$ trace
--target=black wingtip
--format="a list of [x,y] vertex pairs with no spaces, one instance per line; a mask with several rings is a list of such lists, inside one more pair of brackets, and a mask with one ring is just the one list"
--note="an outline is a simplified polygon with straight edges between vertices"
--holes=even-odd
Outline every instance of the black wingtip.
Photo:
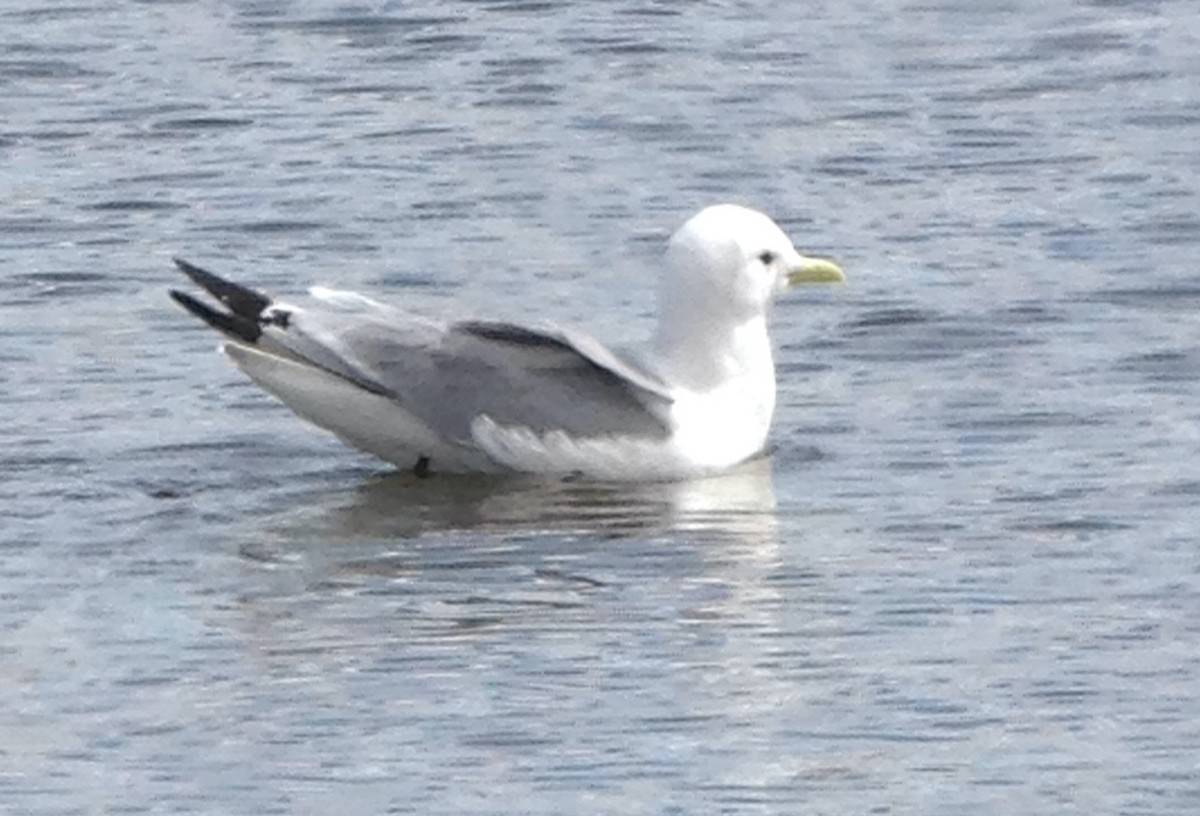
[[169,290],[170,298],[210,326],[233,338],[249,343],[257,342],[263,331],[255,320],[249,319],[237,314],[230,314],[216,310],[189,294],[176,290]]
[[253,323],[271,303],[270,297],[253,289],[226,280],[183,259],[177,257],[172,259],[176,266],[191,280],[229,308],[235,315]]

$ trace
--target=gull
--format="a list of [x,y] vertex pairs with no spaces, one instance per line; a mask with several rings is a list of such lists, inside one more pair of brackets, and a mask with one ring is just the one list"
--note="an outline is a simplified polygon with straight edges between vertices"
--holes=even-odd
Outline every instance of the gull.
[[315,287],[304,304],[285,303],[176,258],[178,268],[221,305],[217,307],[176,289],[169,295],[185,309],[225,335],[222,351],[253,381],[307,421],[329,431],[349,445],[423,476],[435,473],[530,473],[608,481],[667,481],[702,478],[764,454],[776,402],[775,370],[767,320],[773,299],[790,285],[844,282],[844,272],[831,261],[801,255],[781,228],[763,213],[741,206],[719,203],[695,214],[670,238],[659,277],[657,322],[649,341],[636,349],[610,346],[575,328],[474,319],[442,322],[352,292]]

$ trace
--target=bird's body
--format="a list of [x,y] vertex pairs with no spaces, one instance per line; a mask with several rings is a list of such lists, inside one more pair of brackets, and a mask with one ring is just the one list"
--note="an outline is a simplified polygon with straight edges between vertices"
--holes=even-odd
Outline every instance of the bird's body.
[[517,472],[579,475],[598,480],[664,480],[698,477],[725,470],[763,451],[775,404],[775,373],[765,316],[776,292],[795,282],[831,282],[842,278],[836,265],[799,256],[783,232],[765,215],[741,207],[720,205],[701,211],[672,237],[660,283],[658,326],[644,350],[615,350],[580,332],[552,326],[534,327],[483,321],[440,323],[350,292],[314,289],[311,305],[285,305],[181,261],[180,268],[230,310],[221,312],[184,293],[171,293],[183,306],[230,337],[223,349],[242,371],[304,418],[355,447],[417,472]]

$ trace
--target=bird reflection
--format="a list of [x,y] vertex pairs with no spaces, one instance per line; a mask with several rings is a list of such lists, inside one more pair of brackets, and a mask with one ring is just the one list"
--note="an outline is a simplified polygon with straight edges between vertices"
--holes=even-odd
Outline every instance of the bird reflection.
[[539,535],[586,533],[607,538],[618,538],[641,533],[660,525],[671,513],[670,497],[660,485],[634,490],[624,486],[486,477],[420,479],[404,473],[379,477],[363,484],[350,498],[325,518],[329,525],[352,537],[408,538],[456,532],[481,532],[505,536],[514,534]]
[[602,542],[671,540],[689,546],[711,544],[722,552],[742,550],[764,556],[778,545],[771,460],[761,457],[719,476],[697,481],[638,485],[484,477],[420,478],[406,472],[375,477],[359,484],[353,491],[311,496],[301,509],[293,507],[272,519],[261,519],[253,543],[241,549],[246,559],[264,563],[302,563],[324,575],[395,576],[413,569],[413,553],[441,553],[445,559],[485,559],[522,549],[537,559],[553,558],[555,550],[577,556],[602,548]]
[[[399,673],[404,684],[435,668],[439,676],[461,676],[464,641],[484,641],[550,661],[591,660],[619,641],[650,668],[669,657],[657,650],[674,638],[699,639],[704,662],[733,668],[740,678],[759,677],[773,639],[746,639],[745,632],[777,632],[783,600],[772,576],[786,570],[787,551],[780,544],[771,460],[763,458],[718,477],[694,482],[629,486],[465,478],[418,479],[410,475],[383,476],[362,483],[350,492],[312,496],[301,512],[293,508],[272,520],[256,519],[255,549],[245,548],[251,586],[237,612],[246,647],[283,676],[295,671],[292,655],[300,649],[322,677],[338,677],[344,664],[376,666],[379,671]],[[792,692],[766,676],[756,683],[756,697],[768,706]]]
[[303,512],[284,521],[278,532],[337,539],[395,539],[456,532],[480,532],[501,535],[590,535],[605,538],[620,538],[680,530],[700,531],[715,537],[769,537],[773,531],[775,502],[770,461],[761,457],[723,475],[697,481],[634,485],[489,477],[450,477],[420,478],[406,472],[378,476],[362,483],[351,493],[316,497]]

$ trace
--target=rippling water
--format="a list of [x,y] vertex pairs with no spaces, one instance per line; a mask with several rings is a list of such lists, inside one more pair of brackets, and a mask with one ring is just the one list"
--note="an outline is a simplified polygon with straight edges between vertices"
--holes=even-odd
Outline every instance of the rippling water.
[[[16,813],[939,813],[1193,813],[1200,805],[1200,274],[1200,18],[1190,0],[829,3],[499,0],[331,5],[280,0],[59,5],[13,0],[0,6],[0,653],[0,811]],[[806,251],[840,259],[852,285],[789,299],[773,315],[782,383],[772,459],[713,482],[623,489],[514,480],[412,480],[311,432],[212,354],[215,338],[165,301],[176,253],[284,293],[318,282],[368,289],[435,314],[455,304],[496,316],[552,315],[622,341],[647,331],[654,269],[666,235],[693,210],[719,199],[751,203],[775,215]]]

